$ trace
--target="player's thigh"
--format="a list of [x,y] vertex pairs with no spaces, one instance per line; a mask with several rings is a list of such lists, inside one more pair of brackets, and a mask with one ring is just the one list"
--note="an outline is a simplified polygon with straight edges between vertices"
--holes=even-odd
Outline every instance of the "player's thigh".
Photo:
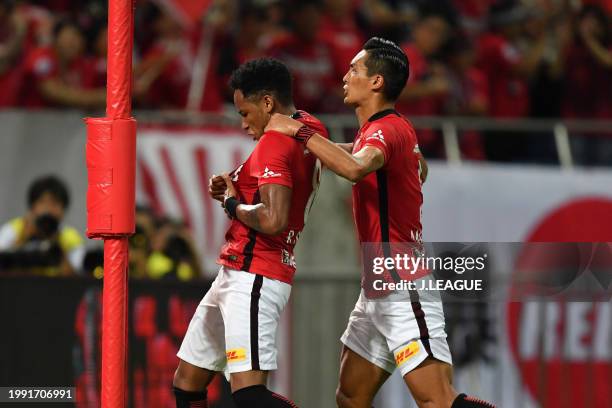
[[372,320],[371,310],[372,306],[362,291],[350,315],[346,330],[341,337],[341,341],[344,345],[341,357],[340,378],[337,393],[337,402],[340,407],[365,407],[370,408],[371,401],[382,384],[394,369],[394,363],[393,356],[387,346],[386,340],[378,330]]
[[244,388],[256,385],[267,385],[268,371],[256,370],[251,370],[249,371],[230,373],[230,382],[232,394],[233,393],[243,388]]
[[[291,286],[283,282],[246,272],[226,269],[229,284],[220,290],[220,306],[225,322],[225,334],[227,365],[227,370],[230,374],[254,371],[269,371],[277,368],[277,354],[276,338],[281,314],[289,298]],[[256,378],[261,374],[253,374]]]
[[[439,295],[433,292],[421,291],[407,291],[394,294],[383,301],[370,302],[369,306],[371,310],[372,320],[377,329],[385,339],[389,350],[393,353],[393,361],[403,377],[420,365],[428,358],[432,357],[452,365],[452,360],[446,339],[443,307]],[[432,279],[426,276],[423,280]]]
[[344,408],[370,408],[373,399],[380,388],[390,375],[390,373],[369,361],[344,345],[342,350],[340,368],[339,383],[337,393],[337,402],[339,407]]
[[452,365],[430,357],[424,360],[419,366],[404,375],[404,379],[412,395],[420,408],[443,408],[451,406],[457,394],[452,385]]
[[226,365],[225,338],[224,320],[218,304],[218,295],[220,283],[223,278],[220,273],[196,309],[187,330],[177,355],[184,364],[179,364],[177,376],[183,384],[187,381],[190,375],[194,375],[194,384],[201,384],[202,373],[192,367],[213,372],[223,371]]
[[217,372],[198,367],[183,360],[179,360],[179,364],[174,376],[173,386],[185,391],[195,392],[204,390],[214,378]]

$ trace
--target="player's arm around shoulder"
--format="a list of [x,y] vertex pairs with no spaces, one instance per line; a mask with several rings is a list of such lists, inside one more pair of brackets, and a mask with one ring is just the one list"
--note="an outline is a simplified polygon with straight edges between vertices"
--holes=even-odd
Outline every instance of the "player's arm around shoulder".
[[274,114],[265,130],[274,131],[293,137],[304,143],[307,149],[319,158],[323,165],[335,173],[352,182],[358,182],[368,174],[381,168],[385,162],[385,156],[381,149],[374,146],[366,146],[358,152],[353,155],[342,146],[340,146],[319,134],[311,130],[304,135],[300,134],[302,130],[307,130],[302,123],[286,116],[278,114]]

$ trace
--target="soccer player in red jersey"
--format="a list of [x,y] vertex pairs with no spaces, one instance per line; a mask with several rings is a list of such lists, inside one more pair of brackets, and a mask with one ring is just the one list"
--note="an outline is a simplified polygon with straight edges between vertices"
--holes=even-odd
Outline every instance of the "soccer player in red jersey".
[[[361,293],[342,339],[343,344],[337,402],[340,408],[370,408],[375,394],[391,373],[398,367],[419,407],[493,407],[488,403],[456,392],[452,386],[452,361],[446,338],[442,305],[438,294],[432,300],[421,302],[421,298],[432,299],[432,295],[417,289],[389,298],[390,293],[377,293],[371,279],[373,271],[365,269],[369,259],[364,248],[371,244],[388,258],[395,254],[398,244],[405,243],[407,247],[419,247],[421,243],[420,211],[422,202],[421,183],[424,178],[422,157],[419,151],[415,132],[410,122],[395,111],[394,104],[405,85],[409,74],[407,57],[395,43],[379,38],[371,38],[353,59],[344,78],[345,103],[354,107],[361,128],[352,146],[334,144],[303,124],[282,115],[273,115],[266,130],[275,130],[298,139],[331,170],[353,182],[353,212],[363,253],[364,269]],[[389,268],[383,273],[386,279],[428,280],[432,276],[421,270],[411,276],[399,276],[399,270]],[[372,300],[376,296],[386,298]]]
[[230,83],[234,91],[234,103],[242,118],[242,128],[258,142],[248,159],[228,175],[211,177],[209,194],[222,203],[232,220],[218,262],[221,266],[218,276],[196,310],[178,354],[180,361],[174,380],[177,408],[206,406],[206,387],[217,372],[228,371],[234,400],[238,408],[256,408],[295,407],[294,403],[266,389],[267,373],[277,368],[277,352],[275,340],[280,315],[288,300],[295,268],[293,250],[304,226],[320,181],[320,161],[297,141],[264,129],[273,113],[288,115],[327,138],[327,133],[322,123],[307,113],[293,108],[291,76],[286,66],[277,60],[265,58],[246,62],[233,73]]

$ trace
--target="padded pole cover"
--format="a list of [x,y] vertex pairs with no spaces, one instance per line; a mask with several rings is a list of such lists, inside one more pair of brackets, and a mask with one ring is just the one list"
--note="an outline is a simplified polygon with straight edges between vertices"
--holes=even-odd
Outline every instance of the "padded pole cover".
[[86,159],[88,175],[87,206],[87,237],[97,239],[128,236],[135,231],[135,176],[136,154],[136,122],[133,118],[123,119],[97,118],[86,118],[87,130]]

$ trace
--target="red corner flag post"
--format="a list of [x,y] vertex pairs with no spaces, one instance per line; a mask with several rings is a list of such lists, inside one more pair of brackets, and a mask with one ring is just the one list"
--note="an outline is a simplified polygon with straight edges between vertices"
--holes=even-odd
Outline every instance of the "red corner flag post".
[[106,118],[87,118],[87,134],[86,157],[88,176],[87,207],[87,237],[97,239],[104,239],[104,272],[102,350],[102,377],[101,402],[102,408],[122,408],[126,406],[127,362],[127,288],[128,266],[128,236],[134,232],[135,202],[136,122],[131,116],[131,92],[134,0],[109,0],[107,98]]

